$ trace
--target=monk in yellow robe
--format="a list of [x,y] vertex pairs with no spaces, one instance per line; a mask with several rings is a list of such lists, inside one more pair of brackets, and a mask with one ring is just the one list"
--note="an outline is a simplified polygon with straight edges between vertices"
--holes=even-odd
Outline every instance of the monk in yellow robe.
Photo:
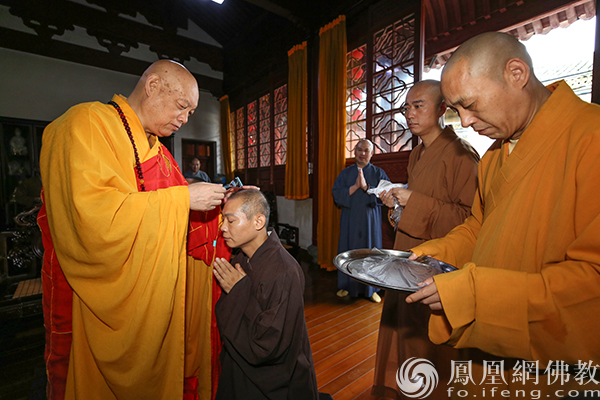
[[[457,136],[453,129],[442,124],[441,119],[447,109],[442,97],[439,81],[426,80],[415,83],[408,93],[402,110],[412,134],[419,137],[422,142],[411,151],[408,164],[408,188],[394,188],[381,196],[383,202],[392,210],[396,201],[404,208],[397,226],[394,249],[405,251],[430,239],[442,237],[468,217],[477,185],[477,168],[479,156],[469,143]],[[428,338],[427,330],[430,312],[427,306],[420,304],[405,304],[408,292],[388,290],[385,296],[378,337],[374,383],[372,390],[372,395],[395,399],[411,398],[412,393],[402,392],[396,381],[397,371],[412,357],[425,358],[432,362],[438,373],[441,382],[436,389],[429,394],[428,399],[447,399],[445,388],[451,375],[451,360],[456,359],[457,351],[447,346],[434,345]]]
[[[421,301],[435,311],[430,319],[429,334],[433,343],[444,343],[463,350],[461,360],[470,362],[473,376],[448,389],[457,398],[489,397],[493,386],[497,395],[506,389],[504,398],[561,398],[599,389],[597,372],[600,362],[600,323],[596,315],[600,309],[600,205],[598,187],[600,180],[600,108],[580,100],[564,81],[545,87],[534,76],[532,62],[523,45],[510,35],[501,33],[486,33],[470,39],[455,52],[444,69],[441,81],[443,95],[448,105],[458,111],[463,126],[470,126],[480,134],[497,139],[479,163],[479,185],[470,217],[443,238],[429,241],[412,249],[415,255],[429,254],[456,266],[461,270],[437,276],[424,282],[427,286],[407,298],[408,302]],[[529,363],[528,375],[522,375],[524,363]],[[486,381],[493,372],[494,382]]]
[[[43,235],[45,251],[43,272],[46,354],[49,399],[183,399],[185,346],[186,282],[186,240],[190,211],[209,212],[221,204],[226,190],[220,185],[204,183],[187,185],[176,163],[157,138],[169,136],[187,122],[198,104],[198,88],[195,79],[182,65],[161,59],[146,70],[129,98],[115,95],[109,105],[96,102],[76,105],[49,125],[44,132],[40,160],[44,205],[38,218]],[[211,224],[218,224],[218,216]]]

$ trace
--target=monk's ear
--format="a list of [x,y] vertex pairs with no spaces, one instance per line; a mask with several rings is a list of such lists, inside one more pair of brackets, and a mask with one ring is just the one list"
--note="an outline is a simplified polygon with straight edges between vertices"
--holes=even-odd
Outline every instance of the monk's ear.
[[158,92],[160,88],[160,77],[156,74],[150,74],[146,80],[145,87],[146,94],[149,98],[153,94]]
[[442,101],[440,104],[440,109],[438,117],[439,118],[444,115],[447,109],[447,106],[445,101]]
[[255,229],[258,231],[264,228],[266,223],[266,219],[264,215],[260,214],[257,214],[255,217],[254,221]]
[[523,88],[529,80],[530,74],[530,69],[528,65],[522,60],[518,58],[513,58],[508,61],[504,73],[506,82],[515,85],[519,88]]

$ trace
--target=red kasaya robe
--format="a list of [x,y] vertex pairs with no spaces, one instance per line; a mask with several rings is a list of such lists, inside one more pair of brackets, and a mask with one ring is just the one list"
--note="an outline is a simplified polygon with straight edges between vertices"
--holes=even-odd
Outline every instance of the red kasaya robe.
[[[48,376],[48,386],[47,393],[49,399],[64,399],[67,391],[67,376],[73,377],[74,372],[68,369],[73,356],[71,351],[73,330],[72,326],[73,300],[74,293],[60,265],[52,240],[46,205],[40,211],[38,220],[43,236],[45,251],[42,273],[44,288],[43,302],[47,344],[45,356]],[[198,371],[200,360],[207,360],[207,356],[201,359],[195,356],[197,352],[209,350],[210,365],[213,375],[210,379],[215,387],[218,380],[218,352],[220,345],[213,309],[220,294],[220,287],[214,283],[211,270],[209,282],[204,281],[204,287],[197,286],[202,282],[189,277],[194,274],[194,268],[188,267],[186,271],[185,337],[185,359],[186,371]],[[203,262],[208,266],[216,256],[228,258],[231,252],[219,237],[219,222],[220,208],[207,212],[192,212],[189,221],[189,242],[188,253],[199,260],[188,257],[188,262]],[[187,184],[171,154],[156,139],[153,146],[158,146],[158,154],[144,161],[142,165],[146,190],[150,192]],[[203,309],[191,307],[188,298],[195,292],[205,290],[209,289],[209,299],[210,317],[195,315]],[[210,340],[201,340],[188,330],[191,321],[201,319],[212,319],[212,328],[209,324]],[[186,399],[198,399],[198,379],[196,375],[185,373]],[[128,118],[132,119],[131,111],[124,99],[115,96],[114,100],[124,108]],[[184,395],[182,390],[177,394],[169,392],[165,394],[156,393],[156,398],[180,398]],[[108,381],[100,387],[112,387]],[[112,392],[115,397],[119,397],[117,393]],[[184,368],[183,359],[180,368]],[[120,381],[118,388],[123,387]],[[81,302],[80,295],[77,303]],[[184,386],[182,381],[179,388]],[[60,231],[60,226],[55,228]]]

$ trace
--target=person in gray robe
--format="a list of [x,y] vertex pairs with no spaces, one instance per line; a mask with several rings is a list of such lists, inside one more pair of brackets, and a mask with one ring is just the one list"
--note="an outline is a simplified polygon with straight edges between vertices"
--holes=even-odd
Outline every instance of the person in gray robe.
[[[335,180],[332,192],[335,203],[341,208],[340,233],[338,248],[338,254],[348,250],[382,248],[381,202],[376,195],[366,193],[368,189],[377,186],[381,180],[390,180],[384,170],[370,163],[374,148],[372,142],[366,138],[357,143],[355,150],[355,157],[356,163],[344,169]],[[382,301],[377,293],[379,289],[359,283],[338,271],[338,297],[348,296],[355,297],[362,295],[376,302]]]

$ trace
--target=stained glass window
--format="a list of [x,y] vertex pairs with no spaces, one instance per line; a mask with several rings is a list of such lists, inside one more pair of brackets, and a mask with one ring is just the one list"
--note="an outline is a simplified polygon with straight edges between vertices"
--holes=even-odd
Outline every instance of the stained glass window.
[[244,123],[244,107],[237,109],[236,120],[236,153],[237,169],[245,169],[245,146]]
[[372,109],[371,138],[375,146],[375,154],[395,152],[412,149],[412,136],[406,125],[400,109],[405,101],[407,92],[414,82],[414,38],[415,30],[414,25],[415,17],[411,15],[375,33],[373,39],[373,64],[372,92],[373,96]]
[[275,165],[284,165],[286,161],[287,145],[287,84],[275,89],[274,104],[274,147]]
[[367,48],[365,44],[347,53],[347,84],[346,107],[346,158],[354,157],[353,151],[358,141],[362,139],[366,138],[366,113],[367,107],[366,68],[367,62],[366,58],[367,52]]
[[260,134],[259,138],[260,158],[260,167],[270,166],[271,162],[271,140],[270,117],[271,116],[270,109],[270,94],[267,94],[259,98],[259,106]]

